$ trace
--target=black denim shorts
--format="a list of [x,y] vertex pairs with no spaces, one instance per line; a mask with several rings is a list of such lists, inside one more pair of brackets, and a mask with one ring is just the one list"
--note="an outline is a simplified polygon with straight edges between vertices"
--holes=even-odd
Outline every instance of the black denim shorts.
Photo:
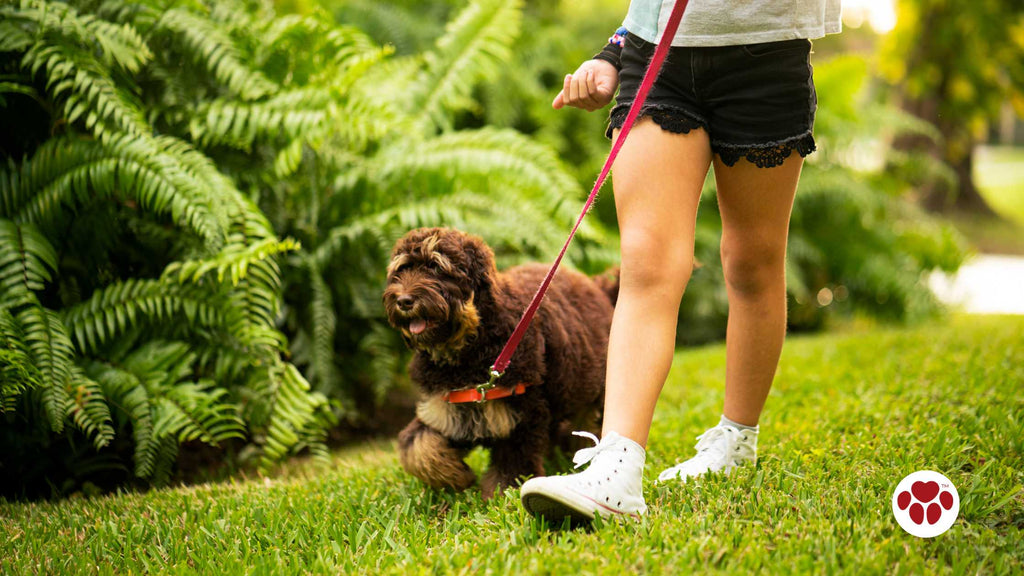
[[[671,47],[661,72],[640,112],[640,117],[649,117],[665,130],[675,133],[687,133],[698,126],[709,134],[712,150],[730,167],[743,157],[757,166],[765,168],[780,165],[795,150],[803,157],[816,150],[812,132],[817,101],[810,61],[810,40],[796,39],[757,44],[720,47]],[[611,111],[607,134],[610,139],[613,129],[621,129],[656,46],[630,33],[626,38],[621,55],[620,85],[615,107]]]

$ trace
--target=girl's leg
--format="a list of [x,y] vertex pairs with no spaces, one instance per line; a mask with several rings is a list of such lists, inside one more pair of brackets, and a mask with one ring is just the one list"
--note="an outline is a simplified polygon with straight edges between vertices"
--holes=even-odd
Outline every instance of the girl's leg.
[[658,481],[683,480],[716,471],[727,472],[743,463],[756,461],[757,424],[774,376],[784,339],[786,320],[785,261],[789,219],[802,162],[800,155],[793,154],[780,166],[773,168],[759,168],[744,160],[729,168],[716,157],[714,162],[719,204],[723,226],[721,252],[729,305],[725,403],[723,414],[730,422],[723,421],[700,436],[695,456],[663,471]]
[[785,275],[785,262],[790,216],[803,159],[794,152],[780,167],[759,168],[743,159],[730,168],[715,157],[715,173],[723,228],[721,254],[729,304],[725,401],[723,413],[727,419],[748,426],[757,425],[774,377],[785,336],[787,307]]
[[528,513],[557,520],[568,518],[579,523],[589,521],[599,514],[643,515],[647,510],[641,487],[646,458],[646,445],[653,412],[672,359],[679,303],[692,269],[695,222],[700,193],[710,162],[710,147],[707,134],[699,129],[683,135],[667,132],[648,118],[637,123],[614,165],[614,189],[620,229],[621,249],[620,287],[610,334],[602,436],[595,447],[578,451],[573,459],[579,465],[590,462],[583,472],[561,476],[531,478],[521,486],[521,500]]
[[699,129],[683,134],[667,132],[648,118],[636,124],[613,167],[614,192],[620,232],[621,260],[620,288],[610,333],[602,436],[613,431],[645,447],[656,403],[670,366],[674,349],[679,304],[692,270],[696,213],[701,191],[711,160],[710,146],[707,133]]

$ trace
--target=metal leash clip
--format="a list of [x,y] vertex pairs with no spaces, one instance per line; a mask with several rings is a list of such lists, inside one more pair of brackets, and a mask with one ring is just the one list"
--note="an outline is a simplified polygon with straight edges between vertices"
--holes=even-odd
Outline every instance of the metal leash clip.
[[497,381],[502,377],[503,373],[499,372],[492,367],[490,371],[490,376],[488,381],[480,384],[475,387],[476,391],[480,394],[480,398],[475,402],[481,403],[486,401],[486,393],[497,386]]

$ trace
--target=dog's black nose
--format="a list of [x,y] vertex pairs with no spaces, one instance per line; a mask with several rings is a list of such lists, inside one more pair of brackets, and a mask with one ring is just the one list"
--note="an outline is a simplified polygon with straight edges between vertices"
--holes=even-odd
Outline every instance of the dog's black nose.
[[401,310],[406,311],[411,310],[414,304],[414,300],[411,296],[407,295],[399,296],[396,303]]

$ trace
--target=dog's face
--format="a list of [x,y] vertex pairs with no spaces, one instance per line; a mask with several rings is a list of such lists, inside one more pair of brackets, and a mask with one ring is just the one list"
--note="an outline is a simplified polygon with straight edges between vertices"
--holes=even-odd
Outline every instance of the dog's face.
[[492,251],[480,239],[456,230],[440,228],[425,228],[412,231],[397,242],[387,272],[387,285],[383,297],[389,323],[401,332],[410,349],[429,352],[436,361],[448,361],[476,335],[480,320],[474,302],[477,294],[489,289],[496,273]]

